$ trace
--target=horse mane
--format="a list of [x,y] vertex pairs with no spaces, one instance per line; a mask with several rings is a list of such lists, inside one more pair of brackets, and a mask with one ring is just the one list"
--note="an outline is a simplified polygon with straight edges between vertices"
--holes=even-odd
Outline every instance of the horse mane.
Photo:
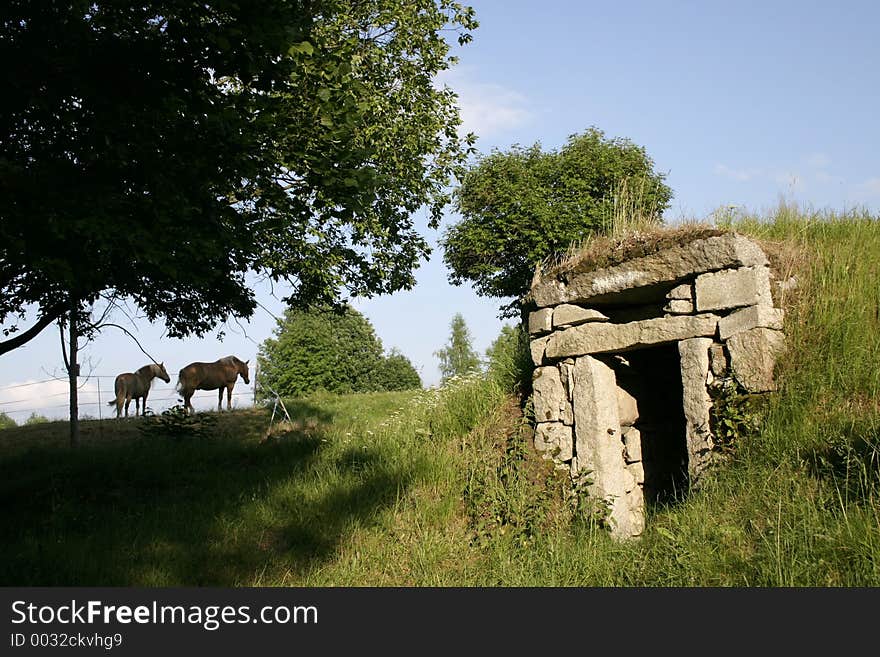
[[149,387],[152,389],[155,385],[155,378],[161,378],[162,367],[158,364],[154,362],[143,366],[136,371],[137,376],[142,379],[149,378]]

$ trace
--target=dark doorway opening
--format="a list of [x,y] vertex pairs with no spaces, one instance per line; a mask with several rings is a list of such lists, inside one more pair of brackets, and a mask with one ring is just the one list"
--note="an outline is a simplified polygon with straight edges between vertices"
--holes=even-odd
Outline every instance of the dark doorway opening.
[[614,356],[609,363],[615,371],[618,385],[637,400],[638,417],[633,426],[641,433],[641,452],[644,475],[643,491],[647,510],[675,503],[688,492],[688,463],[680,359],[677,343],[641,349]]

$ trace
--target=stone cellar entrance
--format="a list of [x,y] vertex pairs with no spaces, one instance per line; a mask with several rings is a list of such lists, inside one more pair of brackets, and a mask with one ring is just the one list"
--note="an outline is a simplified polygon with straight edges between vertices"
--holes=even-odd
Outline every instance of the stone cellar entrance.
[[773,371],[775,359],[783,347],[783,311],[774,304],[774,277],[766,256],[758,244],[734,232],[683,233],[679,243],[663,248],[641,243],[635,251],[640,255],[598,270],[576,259],[547,272],[536,271],[530,294],[536,308],[529,316],[530,346],[535,367],[532,386],[535,417],[535,449],[569,469],[574,487],[586,487],[589,496],[601,502],[613,537],[637,537],[644,531],[646,512],[675,502],[694,489],[713,458],[714,440],[710,425],[713,405],[710,389],[731,386],[752,394],[774,390]]
[[607,362],[614,371],[618,388],[621,429],[625,460],[628,465],[641,462],[643,473],[642,486],[646,511],[672,503],[686,494],[689,486],[688,475],[688,460],[680,360],[677,345],[673,344],[637,350],[610,357]]

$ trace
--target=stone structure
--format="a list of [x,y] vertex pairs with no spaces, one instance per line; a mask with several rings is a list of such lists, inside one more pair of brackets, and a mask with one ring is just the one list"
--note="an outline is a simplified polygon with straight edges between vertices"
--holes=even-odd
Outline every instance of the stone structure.
[[646,502],[658,502],[696,483],[712,457],[713,437],[711,430],[711,387],[735,382],[742,390],[755,393],[774,390],[773,367],[783,344],[783,310],[774,307],[769,263],[760,246],[740,234],[730,233],[697,239],[606,268],[589,271],[581,262],[545,276],[537,274],[530,293],[538,308],[528,317],[534,372],[535,447],[570,469],[574,482],[583,482],[592,497],[603,501],[613,536],[624,538],[638,536],[644,529]]

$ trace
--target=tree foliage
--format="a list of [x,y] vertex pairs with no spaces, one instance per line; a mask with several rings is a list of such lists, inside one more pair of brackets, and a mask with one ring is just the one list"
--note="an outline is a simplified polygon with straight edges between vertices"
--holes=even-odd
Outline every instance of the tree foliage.
[[641,211],[658,218],[668,206],[673,193],[664,182],[665,175],[654,172],[653,162],[642,148],[625,139],[609,139],[598,129],[592,128],[583,133],[572,135],[561,150],[544,152],[539,143],[527,148],[514,146],[507,152],[495,151],[480,159],[470,168],[456,192],[455,205],[463,220],[446,230],[441,242],[450,280],[455,286],[469,281],[480,296],[512,299],[501,312],[509,317],[517,313],[519,300],[528,293],[536,265],[546,258],[562,254],[572,244],[600,230],[612,213],[615,193],[623,184],[638,191]]
[[450,338],[444,347],[436,351],[434,355],[440,359],[440,369],[443,381],[456,376],[462,376],[477,371],[481,364],[480,356],[472,347],[472,337],[461,313],[456,313],[450,324]]
[[394,350],[386,359],[381,343],[369,321],[351,306],[345,306],[341,311],[328,307],[303,310],[289,307],[274,334],[261,345],[258,356],[260,375],[258,386],[264,397],[270,395],[270,389],[285,397],[295,397],[319,390],[336,393],[350,393],[417,388],[422,386],[418,374],[405,356]]
[[42,415],[32,412],[30,416],[25,420],[24,425],[29,426],[48,423],[49,419]]
[[519,323],[515,325],[504,325],[498,336],[486,350],[488,364],[487,371],[503,388],[526,396],[530,393],[532,377],[534,367],[531,355],[529,336],[525,324]]
[[409,359],[397,349],[393,348],[387,356],[380,360],[373,374],[373,386],[375,390],[388,391],[395,391],[417,389],[422,387],[421,379],[417,371]]
[[[291,303],[318,303],[409,288],[414,284],[413,270],[430,249],[413,227],[412,212],[426,204],[435,223],[448,199],[446,186],[462,165],[474,138],[458,138],[460,120],[454,93],[433,83],[435,75],[451,64],[444,32],[454,32],[463,43],[476,24],[472,10],[450,0],[285,0],[213,0],[197,3],[181,0],[37,2],[10,0],[0,4],[0,57],[4,61],[0,99],[0,323],[10,319],[0,353],[20,345],[78,304],[87,305],[106,289],[133,301],[149,320],[163,319],[171,336],[202,335],[228,315],[250,317],[256,304],[244,276],[250,269],[289,283]],[[20,330],[25,308],[36,308],[37,320],[29,330]]]
[[9,428],[13,428],[17,426],[15,420],[5,413],[0,412],[0,430]]

